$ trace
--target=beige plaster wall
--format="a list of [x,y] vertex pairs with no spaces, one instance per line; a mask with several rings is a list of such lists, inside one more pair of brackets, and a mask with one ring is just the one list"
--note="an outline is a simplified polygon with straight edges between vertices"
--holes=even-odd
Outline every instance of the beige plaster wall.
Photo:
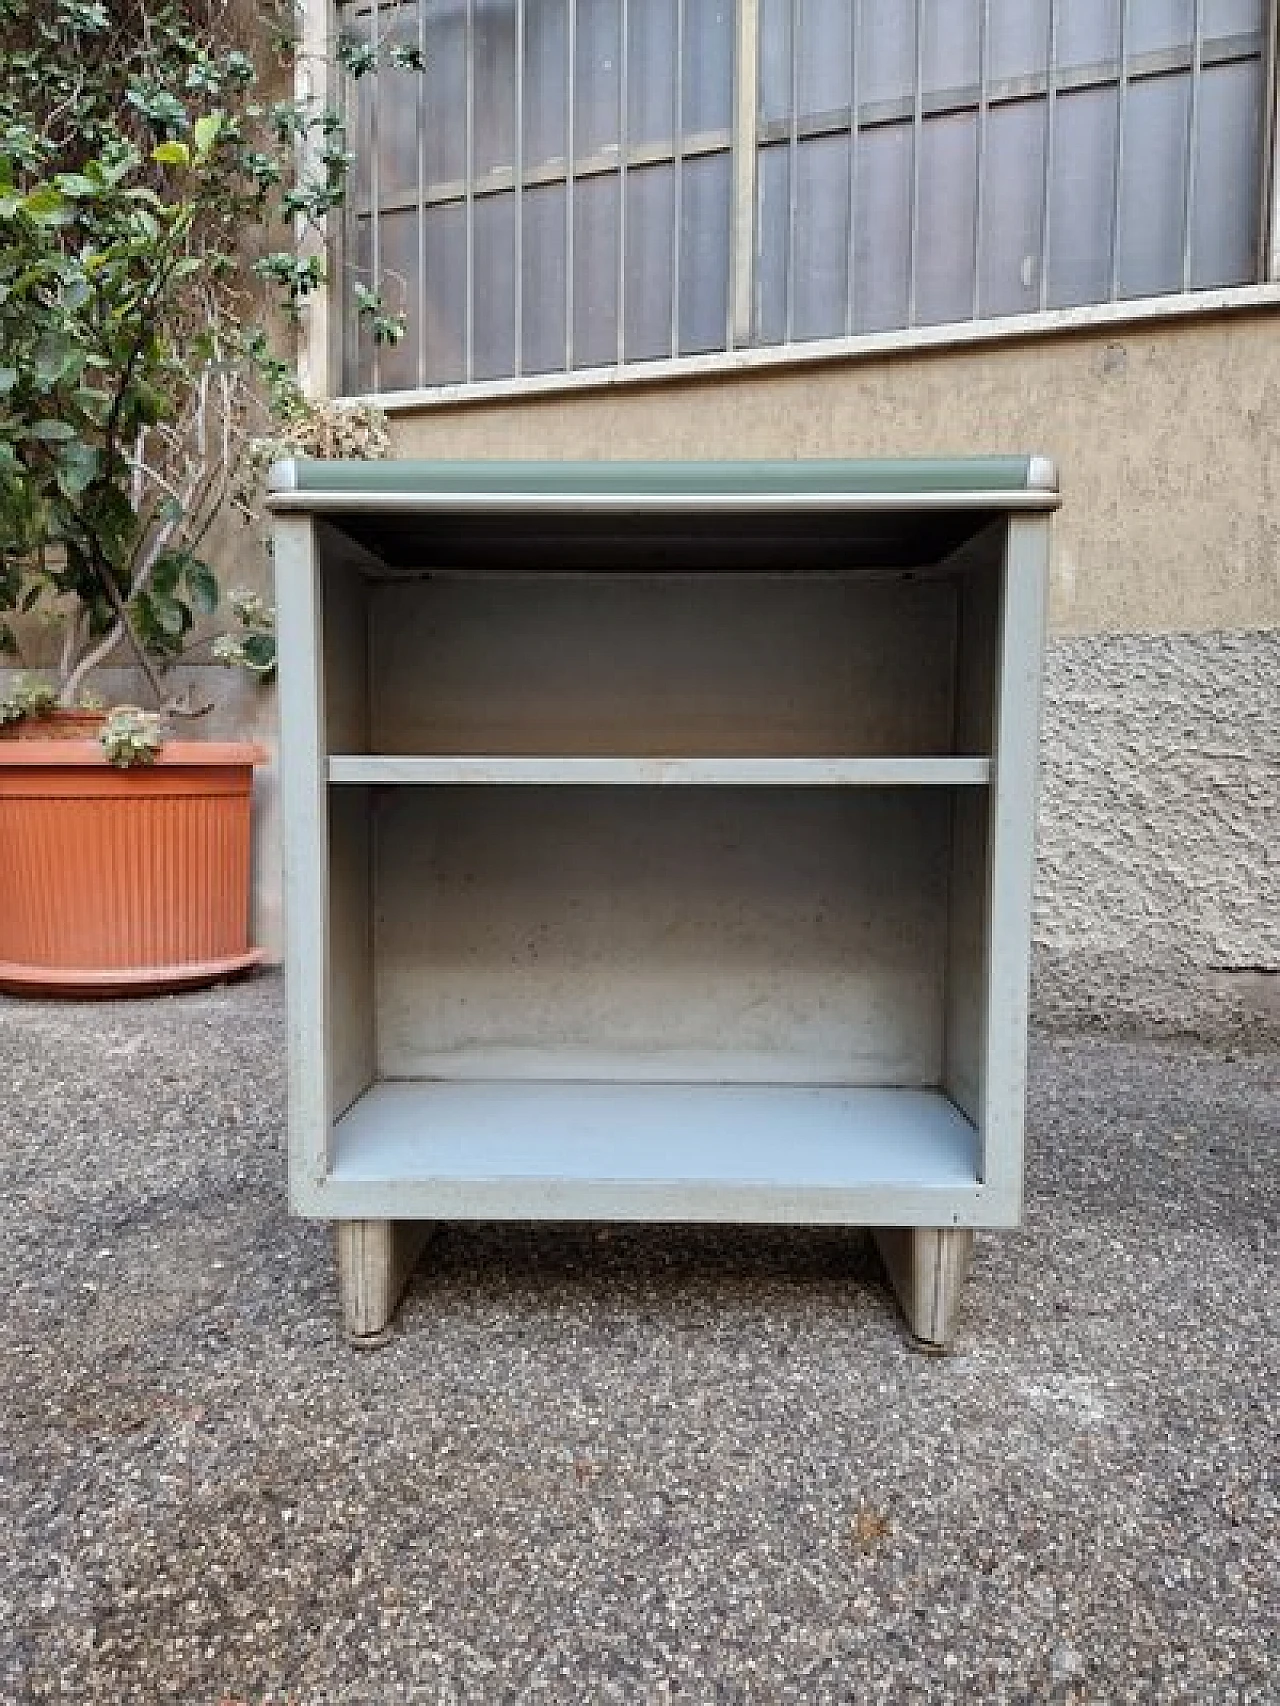
[[398,454],[441,457],[695,458],[856,456],[1041,451],[1058,461],[1065,500],[1055,528],[1051,621],[1058,634],[1248,628],[1280,623],[1280,314],[1264,312],[931,353],[841,362],[711,380],[592,390],[543,398],[436,409],[396,417],[394,428]]

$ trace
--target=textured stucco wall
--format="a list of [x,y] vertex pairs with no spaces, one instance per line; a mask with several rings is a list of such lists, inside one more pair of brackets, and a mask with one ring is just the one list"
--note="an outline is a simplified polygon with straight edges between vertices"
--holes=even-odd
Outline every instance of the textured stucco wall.
[[1238,1027],[1280,1029],[1280,629],[1256,632],[1057,639],[1048,648],[1033,961],[1035,1013],[1041,1020],[1204,1030]]
[[839,363],[711,381],[608,389],[543,399],[434,410],[396,418],[395,437],[400,454],[448,457],[801,457],[1039,451],[1058,460],[1065,501],[1055,523],[1051,615],[1056,633],[1224,629],[1280,624],[1280,313],[1264,312],[986,347]]

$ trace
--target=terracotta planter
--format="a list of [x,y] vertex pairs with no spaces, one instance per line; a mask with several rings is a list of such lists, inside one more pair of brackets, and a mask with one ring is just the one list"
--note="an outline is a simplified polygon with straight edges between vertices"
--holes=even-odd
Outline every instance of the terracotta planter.
[[14,722],[0,725],[0,740],[13,740],[26,741],[75,738],[96,739],[105,721],[105,712],[74,709],[54,709],[37,716],[25,716]]
[[96,996],[152,993],[204,986],[246,970],[263,957],[248,945],[252,771],[266,756],[256,745],[170,741],[155,764],[122,770],[109,765],[96,741],[26,738],[0,744],[0,988],[11,993]]

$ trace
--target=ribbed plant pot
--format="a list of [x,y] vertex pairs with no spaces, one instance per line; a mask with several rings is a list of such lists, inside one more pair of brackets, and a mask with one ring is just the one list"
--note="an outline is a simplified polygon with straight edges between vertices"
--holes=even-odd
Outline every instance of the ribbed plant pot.
[[96,741],[26,738],[0,743],[0,990],[20,994],[86,997],[146,994],[202,987],[243,972],[262,960],[248,941],[253,767],[266,758],[261,748],[247,743],[168,742],[155,764],[121,769],[109,765]]

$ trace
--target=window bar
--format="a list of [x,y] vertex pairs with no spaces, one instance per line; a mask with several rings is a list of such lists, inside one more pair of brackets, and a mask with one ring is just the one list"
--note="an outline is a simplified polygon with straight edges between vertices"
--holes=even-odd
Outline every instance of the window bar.
[[[361,212],[351,194],[344,196],[341,209],[339,248],[329,256],[330,270],[331,313],[335,314],[339,323],[342,385],[344,390],[360,391],[360,359],[358,314],[346,311],[346,276],[348,268],[354,268]],[[344,144],[348,149],[364,147],[364,139],[360,132],[361,114],[354,81],[348,72],[339,71],[338,93],[344,124]],[[336,30],[342,27],[342,18],[336,12],[328,19]]]
[[[381,201],[377,113],[377,102],[371,90],[367,100],[369,116],[370,202],[370,252],[371,286],[374,292],[380,295],[382,286],[381,271],[380,210]],[[379,12],[380,0],[374,0],[370,16],[370,43],[375,62],[380,51]],[[380,344],[371,336],[371,370],[372,388],[375,393],[381,392],[381,373]]]
[[990,22],[991,0],[982,0],[979,12],[979,79],[975,176],[974,225],[974,269],[972,286],[971,315],[974,320],[981,318],[982,292],[983,237],[985,214],[985,185],[988,130],[990,68]]
[[912,126],[912,153],[909,232],[907,328],[916,324],[917,272],[921,162],[921,140],[923,117],[923,0],[915,0],[915,69]]
[[857,172],[859,153],[859,63],[861,0],[849,0],[850,110],[847,231],[848,240],[847,253],[845,335],[853,335],[855,316],[857,234]]
[[1264,165],[1261,177],[1257,227],[1257,280],[1262,283],[1280,278],[1280,176],[1277,170],[1277,152],[1280,141],[1277,136],[1277,69],[1280,40],[1280,9],[1270,5],[1266,10],[1266,22],[1261,59],[1265,94],[1263,99],[1262,126]]
[[474,240],[474,0],[465,0],[464,22],[465,98],[465,335],[464,377],[469,383],[474,375],[474,305],[475,283]]
[[565,217],[565,371],[573,368],[574,270],[574,194],[576,59],[577,0],[567,0],[567,63]]
[[673,106],[673,215],[672,274],[670,316],[670,352],[673,357],[679,354],[682,223],[683,213],[682,204],[684,45],[685,0],[676,0],[676,55]]
[[516,0],[516,26],[514,84],[514,178],[513,201],[514,242],[513,292],[514,296],[513,359],[514,376],[521,377],[523,370],[523,195],[524,161],[524,61],[526,17],[525,0]]
[[[417,242],[418,274],[416,295],[417,305],[417,324],[415,330],[417,342],[417,382],[420,389],[427,384],[425,327],[427,323],[426,163],[426,122],[425,71],[419,70],[415,75],[417,146]],[[417,8],[417,48],[422,66],[426,61],[426,0],[419,0]]]
[[1058,0],[1049,0],[1046,73],[1045,130],[1042,213],[1038,299],[1039,308],[1043,310],[1048,306],[1049,288],[1049,269],[1051,261],[1051,213],[1054,176],[1058,15]]
[[784,343],[794,342],[795,264],[795,245],[798,191],[799,119],[800,93],[800,63],[802,43],[801,0],[790,0],[790,124],[787,155],[788,167],[787,185],[788,192],[786,258],[784,277],[785,302]]
[[627,155],[629,139],[628,111],[629,97],[629,15],[628,0],[620,0],[619,85],[619,136],[618,217],[616,318],[616,362],[621,366],[625,360],[627,204]]
[[1128,57],[1130,0],[1121,0],[1119,52],[1119,67],[1117,92],[1116,144],[1115,148],[1110,270],[1110,301],[1116,301],[1119,296],[1120,235],[1123,195],[1123,185],[1128,77]]
[[1203,0],[1194,0],[1193,45],[1189,95],[1190,107],[1188,122],[1181,281],[1183,291],[1191,290],[1193,229],[1195,206],[1195,188],[1198,151],[1204,40]]
[[757,276],[755,249],[760,94],[759,87],[759,0],[741,0],[736,9],[732,109],[729,149],[733,186],[731,221],[731,251],[732,263],[727,348],[750,346],[757,322],[756,303]]

